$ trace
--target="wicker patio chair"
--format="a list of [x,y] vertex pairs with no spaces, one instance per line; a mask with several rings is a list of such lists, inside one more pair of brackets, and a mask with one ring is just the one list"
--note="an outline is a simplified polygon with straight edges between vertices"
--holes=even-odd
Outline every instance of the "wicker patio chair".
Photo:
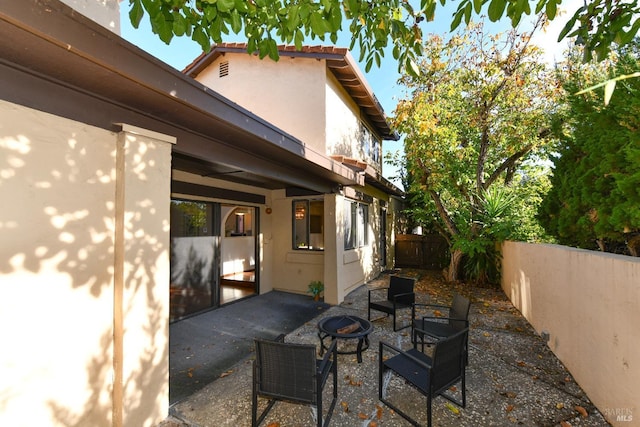
[[[451,336],[463,329],[468,327],[468,316],[470,308],[470,303],[469,299],[455,293],[451,307],[447,306],[434,304],[413,304],[412,311],[412,332],[411,334],[412,342],[416,342],[419,338],[424,349],[424,345],[432,343],[437,340]],[[446,316],[417,316],[417,310],[419,307],[433,309],[440,309],[448,311]]]
[[[337,398],[337,347],[334,339],[324,357],[318,361],[316,357],[316,345],[284,343],[284,336],[280,336],[275,341],[255,339],[256,357],[253,368],[252,409],[252,426],[257,427],[264,419],[277,401],[284,401],[310,405],[318,427],[326,427],[329,423]],[[333,377],[333,397],[324,422],[322,423],[323,406],[322,392],[330,373]],[[258,397],[265,398],[269,400],[263,412],[258,417]]]
[[[394,375],[401,377],[409,384],[427,398],[427,426],[432,427],[432,402],[435,397],[440,396],[463,408],[466,406],[465,373],[465,344],[467,339],[468,327],[449,337],[439,340],[434,345],[433,353],[431,357],[417,349],[416,342],[410,350],[405,351],[381,341],[379,345],[379,400],[415,426],[421,426],[418,422],[390,400],[388,396],[388,385]],[[454,398],[450,387],[461,382],[459,391],[461,399]],[[398,402],[406,401],[406,391],[402,389]]]
[[[368,291],[368,319],[371,320],[371,309],[386,313],[386,316],[393,315],[393,330],[396,331],[412,326],[409,324],[397,329],[396,324],[397,311],[401,309],[412,308],[415,301],[414,285],[417,279],[392,275],[390,278],[388,287],[373,289]],[[372,301],[372,294],[382,290],[387,290],[386,299]]]

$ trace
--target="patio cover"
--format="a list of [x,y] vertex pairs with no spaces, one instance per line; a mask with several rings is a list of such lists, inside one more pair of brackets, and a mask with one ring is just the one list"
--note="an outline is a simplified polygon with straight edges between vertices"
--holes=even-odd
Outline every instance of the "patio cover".
[[364,185],[364,177],[348,167],[308,148],[300,141],[152,56],[57,0],[22,0],[5,3],[0,11],[0,80],[12,83],[0,85],[0,98],[15,103],[103,128],[118,131],[118,123],[125,123],[177,137],[177,143],[173,149],[173,168],[268,189],[300,187],[319,192],[332,192],[339,185]]

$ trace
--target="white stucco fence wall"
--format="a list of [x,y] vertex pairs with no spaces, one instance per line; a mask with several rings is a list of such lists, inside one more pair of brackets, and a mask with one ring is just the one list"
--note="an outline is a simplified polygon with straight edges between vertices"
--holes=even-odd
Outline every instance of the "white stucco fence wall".
[[550,337],[548,345],[565,365],[596,406],[614,426],[640,426],[640,259],[636,258],[576,249],[563,246],[506,242],[503,246],[503,272],[502,287],[507,295],[538,333],[547,332]]
[[171,168],[171,137],[125,125],[120,132],[108,131],[0,100],[0,194],[4,201],[0,214],[0,343],[0,425],[13,427],[78,425],[95,426],[147,427],[155,426],[168,414],[169,274],[169,203]]

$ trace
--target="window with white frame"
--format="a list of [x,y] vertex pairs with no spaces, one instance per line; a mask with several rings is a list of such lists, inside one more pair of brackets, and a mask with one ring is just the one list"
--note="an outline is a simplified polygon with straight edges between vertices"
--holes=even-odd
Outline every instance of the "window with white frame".
[[324,200],[308,200],[294,200],[292,205],[293,231],[293,249],[298,250],[324,250]]
[[369,206],[366,204],[349,200],[345,200],[344,212],[343,213],[344,235],[344,250],[354,249],[368,245],[368,238]]

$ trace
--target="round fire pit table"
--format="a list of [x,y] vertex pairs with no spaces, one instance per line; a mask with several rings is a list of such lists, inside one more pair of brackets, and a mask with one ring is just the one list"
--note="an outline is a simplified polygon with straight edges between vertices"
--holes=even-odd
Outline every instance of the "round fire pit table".
[[358,363],[362,363],[362,352],[369,348],[369,335],[373,329],[371,322],[356,316],[342,315],[322,319],[318,324],[318,335],[321,345],[321,357],[329,347],[325,342],[326,338],[347,340],[354,339],[358,339],[356,350],[342,350],[338,349],[338,354],[356,354]]

